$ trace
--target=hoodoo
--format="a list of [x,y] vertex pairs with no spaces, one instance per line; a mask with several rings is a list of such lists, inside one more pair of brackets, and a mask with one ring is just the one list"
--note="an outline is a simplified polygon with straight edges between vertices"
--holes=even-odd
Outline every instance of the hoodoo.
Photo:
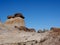
[[7,18],[9,19],[5,22],[5,24],[13,27],[16,26],[20,27],[21,26],[25,26],[25,23],[24,18],[25,18],[21,13],[17,13],[12,16],[8,16]]

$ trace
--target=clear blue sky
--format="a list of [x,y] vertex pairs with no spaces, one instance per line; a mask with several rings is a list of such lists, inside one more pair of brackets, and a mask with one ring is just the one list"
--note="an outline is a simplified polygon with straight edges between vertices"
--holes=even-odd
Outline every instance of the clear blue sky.
[[4,22],[5,22],[7,18],[5,18],[9,15],[13,15],[15,13],[21,12],[25,17],[25,19],[26,27],[33,28],[38,29],[36,30],[41,29],[45,29],[43,28],[48,29],[51,27],[60,27],[60,1],[58,0],[0,0],[0,17],[3,23]]

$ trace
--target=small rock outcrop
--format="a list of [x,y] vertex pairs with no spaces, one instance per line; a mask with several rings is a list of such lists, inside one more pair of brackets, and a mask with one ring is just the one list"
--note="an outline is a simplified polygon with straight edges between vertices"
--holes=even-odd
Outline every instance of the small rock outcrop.
[[38,30],[37,33],[43,33],[43,31],[42,30]]
[[12,16],[8,16],[7,18],[9,19],[5,22],[6,25],[14,27],[15,26],[19,26],[17,27],[24,26],[25,26],[24,16],[20,13],[17,13]]
[[7,16],[8,19],[15,18],[12,16]]
[[16,18],[14,17],[19,17],[23,19],[26,18],[21,14],[23,13],[16,13],[16,15],[15,13],[13,17]]
[[49,31],[47,30],[38,30],[37,33],[43,33]]
[[49,29],[52,30],[56,32],[60,32],[60,28],[52,27]]
[[35,32],[37,31],[33,28],[28,29],[31,31],[29,32]]
[[31,28],[30,29],[24,26],[20,26],[20,27],[15,26],[15,28],[19,29],[20,31],[31,32],[36,32],[35,29]]
[[26,33],[29,29],[27,27],[23,26],[17,27],[19,26],[15,26],[15,28],[19,29],[21,31],[26,31]]
[[21,14],[23,13],[17,13],[12,16],[7,16],[7,20],[8,19],[19,17],[23,19],[26,18]]

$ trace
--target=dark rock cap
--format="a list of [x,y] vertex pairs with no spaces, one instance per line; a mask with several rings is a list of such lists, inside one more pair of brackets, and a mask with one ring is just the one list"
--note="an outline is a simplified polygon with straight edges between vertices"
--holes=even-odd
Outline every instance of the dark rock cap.
[[13,17],[20,17],[24,19],[25,17],[21,14],[23,13],[17,13],[13,15],[15,16]]
[[7,16],[8,19],[15,18],[12,16]]
[[15,17],[19,17],[23,19],[26,18],[21,14],[23,13],[17,13],[12,16],[7,16],[8,19],[15,18]]

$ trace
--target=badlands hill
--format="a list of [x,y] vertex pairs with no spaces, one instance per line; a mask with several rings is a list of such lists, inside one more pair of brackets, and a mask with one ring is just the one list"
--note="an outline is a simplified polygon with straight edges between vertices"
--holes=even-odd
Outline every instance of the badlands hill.
[[8,16],[8,18],[6,22],[4,24],[0,22],[0,45],[60,45],[60,28],[55,28],[53,27],[48,31],[43,32],[39,31],[41,32],[36,32],[35,29],[31,28],[27,28],[25,25],[24,16],[23,18],[22,14],[21,14],[17,13],[19,14],[15,14],[12,16]]

